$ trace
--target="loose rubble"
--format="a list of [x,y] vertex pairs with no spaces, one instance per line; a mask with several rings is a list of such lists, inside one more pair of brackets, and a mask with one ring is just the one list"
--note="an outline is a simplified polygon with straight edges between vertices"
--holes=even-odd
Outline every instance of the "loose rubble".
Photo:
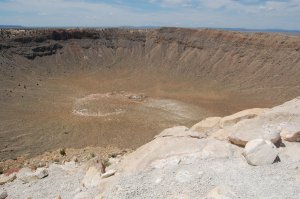
[[5,183],[1,186],[11,198],[30,198],[96,199],[126,198],[130,199],[149,198],[183,198],[232,199],[243,198],[247,199],[256,198],[283,198],[296,199],[300,198],[300,149],[300,144],[297,140],[298,132],[298,125],[300,121],[300,97],[280,106],[269,109],[251,109],[223,118],[214,117],[206,119],[195,125],[190,129],[184,126],[179,126],[166,129],[159,134],[151,141],[130,154],[114,154],[104,161],[96,157],[83,161],[79,160],[74,156],[64,163],[52,164],[36,169],[24,168],[10,175],[10,180],[3,174],[0,179]]

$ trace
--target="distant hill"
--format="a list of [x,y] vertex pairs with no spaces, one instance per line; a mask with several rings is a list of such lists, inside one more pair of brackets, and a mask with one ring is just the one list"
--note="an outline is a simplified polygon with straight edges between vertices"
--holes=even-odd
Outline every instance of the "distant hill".
[[[38,29],[57,28],[67,29],[70,28],[92,28],[90,29],[97,28],[111,28],[130,29],[157,29],[162,27],[160,26],[122,26],[116,27],[110,26],[100,27],[102,26],[96,27],[73,27],[69,26],[61,27],[63,26],[58,27],[54,27],[40,26],[41,27],[34,26],[30,26],[12,25],[0,25],[0,29]],[[300,30],[296,30],[278,29],[256,29],[236,28],[227,28],[209,27],[200,27],[196,28],[190,28],[192,29],[196,29],[200,28],[200,29],[204,28],[222,30],[232,31],[245,32],[255,32],[274,33],[282,33],[292,35],[300,35]]]
[[293,30],[277,29],[252,29],[236,28],[217,28],[215,29],[226,30],[232,31],[247,32],[257,32],[274,33],[282,33],[294,35],[300,35],[300,30]]
[[25,28],[23,26],[17,25],[0,25],[0,29],[14,29]]

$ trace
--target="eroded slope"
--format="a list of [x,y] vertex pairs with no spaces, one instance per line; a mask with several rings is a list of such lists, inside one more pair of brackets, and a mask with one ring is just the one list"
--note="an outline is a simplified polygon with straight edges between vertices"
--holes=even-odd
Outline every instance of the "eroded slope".
[[[91,145],[112,145],[124,148],[135,148],[151,140],[153,136],[165,128],[176,125],[190,125],[209,115],[226,115],[249,107],[269,107],[299,95],[300,78],[300,37],[271,34],[250,34],[211,30],[198,30],[167,28],[153,30],[135,30],[115,29],[93,30],[33,30],[5,33],[0,42],[0,128],[1,158],[10,158],[25,154],[34,155],[44,151],[60,147],[81,147]],[[87,104],[95,116],[99,113],[99,106],[117,113],[106,117],[84,117],[73,114],[77,101],[92,95],[104,95],[108,93],[122,93],[122,92],[146,96],[152,100],[152,107],[142,105],[136,106],[126,102],[113,99],[115,106],[107,107],[105,103]],[[189,113],[192,108],[192,117],[177,117],[178,112]],[[109,98],[106,104],[114,104]],[[118,109],[131,110],[125,113]],[[171,105],[173,112],[168,109]]]

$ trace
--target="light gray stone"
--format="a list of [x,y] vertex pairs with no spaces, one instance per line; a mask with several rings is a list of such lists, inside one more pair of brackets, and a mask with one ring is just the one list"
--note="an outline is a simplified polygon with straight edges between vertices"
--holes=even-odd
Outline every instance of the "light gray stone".
[[4,175],[4,174],[0,176],[0,185],[3,185],[9,182],[11,182],[15,180],[16,178],[16,174],[14,173],[12,174],[11,174],[8,176]]
[[101,172],[95,167],[90,167],[86,173],[82,181],[82,182],[85,186],[86,187],[94,187],[99,185],[101,181]]
[[39,168],[35,171],[34,175],[39,179],[41,179],[47,177],[49,175],[48,170],[47,170],[44,168]]
[[247,143],[243,152],[243,154],[249,164],[255,166],[260,166],[274,163],[275,160],[278,155],[278,151],[276,148],[276,146],[269,141],[261,139],[255,139],[257,140],[253,140]]
[[106,173],[102,174],[101,178],[107,178],[112,176],[115,175],[116,171],[117,170],[108,170]]
[[283,129],[280,134],[281,138],[286,141],[293,142],[300,142],[300,130],[293,131],[289,130]]

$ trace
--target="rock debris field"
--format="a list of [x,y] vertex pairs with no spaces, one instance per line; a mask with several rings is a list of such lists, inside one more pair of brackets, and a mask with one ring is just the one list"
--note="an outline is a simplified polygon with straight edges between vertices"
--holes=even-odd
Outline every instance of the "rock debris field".
[[187,199],[191,198],[224,199],[250,198],[296,199],[300,197],[300,97],[270,109],[248,109],[226,117],[213,117],[204,119],[190,128],[183,126],[177,126],[164,130],[151,141],[131,153],[112,156],[105,162],[101,161],[97,156],[85,161],[78,161],[75,156],[72,160],[61,163],[52,163],[46,166],[35,169],[24,168],[19,171],[1,175],[0,180],[1,199],[37,199],[41,198],[50,199],[88,199],[93,198],[97,199],[104,198],[108,199],[115,198],[123,199],[140,198],[170,198]]

